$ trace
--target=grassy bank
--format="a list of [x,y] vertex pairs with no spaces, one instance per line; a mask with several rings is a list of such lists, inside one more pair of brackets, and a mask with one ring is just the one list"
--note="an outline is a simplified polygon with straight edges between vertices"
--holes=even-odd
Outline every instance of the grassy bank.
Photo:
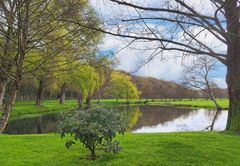
[[[59,112],[71,109],[77,107],[77,103],[75,100],[71,100],[67,101],[64,105],[59,104],[57,100],[53,100],[51,101],[44,101],[44,105],[43,107],[39,107],[35,105],[35,102],[16,102],[13,109],[11,116],[11,120],[18,118],[29,117],[31,117],[49,113]],[[149,99],[144,99],[140,100],[132,100],[129,105],[152,105],[173,106],[185,107],[202,108],[214,108],[214,104],[210,100],[200,99],[192,99],[194,100],[188,99],[157,99],[153,100]],[[113,99],[105,99],[101,101],[100,105],[107,106],[114,106],[127,105],[126,100],[122,99],[117,102]],[[228,105],[228,99],[218,99],[219,104],[223,107],[227,109]],[[97,100],[93,100],[93,105],[97,104]]]
[[57,100],[52,100],[54,101],[44,101],[44,103],[42,107],[37,106],[36,107],[35,102],[16,102],[14,106],[11,114],[11,118],[12,120],[18,118],[28,117],[32,117],[41,115],[49,113],[59,112],[68,110],[77,107],[77,104],[75,100],[70,100],[68,101],[64,104],[63,105],[58,102]]
[[[211,100],[201,99],[161,99],[163,100],[150,101],[149,104],[156,105],[161,105],[176,106],[185,107],[202,108],[213,108],[215,107],[213,102]],[[217,99],[217,101],[222,108],[224,109],[228,109],[229,101],[229,100],[225,98],[223,99]]]
[[25,165],[29,166],[34,165],[42,166],[51,165],[51,166],[58,165],[69,166],[76,165],[80,166],[91,165],[115,165],[134,166],[149,165],[153,166],[170,165],[181,165],[185,166],[189,165],[210,166],[215,165],[219,166],[224,165],[239,165],[240,161],[240,136],[230,134],[203,132],[193,132],[191,133],[170,133],[148,134],[132,134],[128,133],[123,136],[118,136],[124,149],[120,153],[119,155],[105,154],[98,152],[99,158],[95,161],[91,161],[87,160],[88,152],[79,144],[75,145],[70,149],[66,149],[64,146],[64,140],[60,139],[59,135],[52,134],[34,135],[0,135],[0,166],[12,166]]

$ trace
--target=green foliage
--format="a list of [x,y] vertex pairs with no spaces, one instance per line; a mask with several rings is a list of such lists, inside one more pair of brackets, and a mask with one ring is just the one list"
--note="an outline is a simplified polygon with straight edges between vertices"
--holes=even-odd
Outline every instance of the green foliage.
[[72,73],[71,78],[73,86],[78,90],[79,89],[82,93],[84,99],[87,95],[92,95],[95,90],[100,86],[99,80],[99,76],[94,68],[88,65],[84,65],[79,67]]
[[108,110],[97,108],[92,108],[88,110],[78,111],[71,111],[63,114],[62,119],[59,126],[59,132],[62,138],[70,133],[71,139],[66,142],[65,146],[68,148],[73,144],[75,144],[75,141],[80,141],[86,148],[90,150],[91,154],[91,160],[96,158],[95,150],[97,146],[101,146],[99,147],[106,152],[110,152],[117,153],[120,149],[118,141],[113,141],[113,139],[117,133],[124,134],[125,129],[125,125],[122,117],[119,113]]
[[106,93],[110,94],[113,97],[117,99],[121,99],[126,98],[127,100],[132,99],[138,99],[141,93],[138,90],[136,86],[136,85],[133,84],[131,80],[131,77],[127,75],[120,72],[116,72],[116,71],[111,74],[111,76],[110,85]]

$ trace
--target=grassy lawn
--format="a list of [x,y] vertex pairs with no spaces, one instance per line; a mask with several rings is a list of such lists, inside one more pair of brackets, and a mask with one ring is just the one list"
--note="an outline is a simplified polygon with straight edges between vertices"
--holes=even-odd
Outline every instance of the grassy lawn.
[[181,165],[185,166],[190,165],[208,166],[235,165],[239,165],[240,161],[240,136],[223,133],[197,132],[193,132],[191,133],[170,133],[148,134],[134,134],[128,133],[123,136],[118,136],[122,146],[124,148],[119,155],[108,154],[104,154],[101,152],[97,152],[99,158],[95,161],[89,161],[87,158],[89,154],[79,143],[68,150],[64,146],[64,140],[61,140],[59,135],[52,134],[34,135],[0,135],[0,166],[12,166],[25,165],[29,166],[33,165],[42,166],[56,166],[69,166],[102,165],[137,166],[146,165],[150,166],[173,165]]

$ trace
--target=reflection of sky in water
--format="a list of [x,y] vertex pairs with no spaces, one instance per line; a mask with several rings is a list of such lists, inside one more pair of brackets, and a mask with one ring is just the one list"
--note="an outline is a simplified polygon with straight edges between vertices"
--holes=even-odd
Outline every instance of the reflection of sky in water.
[[[172,120],[166,122],[151,126],[143,126],[139,128],[132,131],[134,133],[146,133],[165,132],[174,132],[193,131],[199,131],[203,130],[212,123],[213,118],[214,118],[215,113],[216,112],[203,109],[198,109],[200,110],[195,110],[190,113],[187,115],[183,115]],[[214,130],[224,130],[226,125],[227,119],[228,111],[221,111],[218,115],[214,126]]]

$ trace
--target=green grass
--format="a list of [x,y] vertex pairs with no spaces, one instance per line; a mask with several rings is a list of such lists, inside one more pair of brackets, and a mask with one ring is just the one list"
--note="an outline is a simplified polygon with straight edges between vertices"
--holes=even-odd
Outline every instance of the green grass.
[[[76,100],[69,100],[64,104],[63,105],[59,104],[57,100],[54,100],[50,101],[44,101],[43,107],[39,107],[35,105],[35,102],[18,102],[14,105],[13,110],[11,114],[11,120],[18,118],[32,117],[50,113],[54,113],[68,110],[77,107],[77,103]],[[143,99],[141,100],[132,100],[130,104],[131,105],[163,105],[185,107],[209,108],[214,108],[214,104],[210,100],[202,99],[197,99],[193,100],[187,99],[155,99],[154,101],[150,99]],[[126,105],[126,99],[120,99],[117,103],[115,99],[103,99],[100,104],[104,106],[115,106]],[[224,108],[228,109],[228,99],[218,99],[219,104]],[[97,101],[93,99],[93,105],[96,105]]]
[[175,166],[179,165],[186,166],[191,165],[208,166],[229,166],[234,165],[238,166],[240,162],[240,136],[226,133],[193,132],[191,133],[170,133],[148,134],[134,134],[128,133],[123,136],[118,136],[122,146],[124,149],[117,155],[103,153],[98,151],[98,157],[96,161],[90,161],[87,159],[89,152],[79,143],[67,150],[64,146],[64,140],[61,140],[59,135],[52,134],[34,135],[0,135],[0,166],[13,166],[24,165],[29,166],[33,165],[40,166],[82,166],[91,165],[96,166],[100,165],[117,166],[159,166],[164,165]]
[[39,116],[39,115],[51,113],[65,111],[74,108],[76,108],[77,104],[75,100],[70,100],[68,101],[64,104],[63,105],[59,104],[57,100],[52,100],[54,101],[44,101],[44,106],[42,107],[37,106],[36,107],[35,102],[16,102],[13,108],[11,115],[11,120],[18,118]]
[[[169,99],[157,100],[153,102],[150,101],[149,104],[156,105],[165,105],[176,106],[187,107],[204,108],[213,108],[215,107],[213,102],[210,100],[202,99],[198,98],[200,99],[180,99],[182,100],[174,99]],[[228,109],[229,101],[229,100],[225,98],[223,99],[217,99],[217,101],[222,108],[227,109]]]

